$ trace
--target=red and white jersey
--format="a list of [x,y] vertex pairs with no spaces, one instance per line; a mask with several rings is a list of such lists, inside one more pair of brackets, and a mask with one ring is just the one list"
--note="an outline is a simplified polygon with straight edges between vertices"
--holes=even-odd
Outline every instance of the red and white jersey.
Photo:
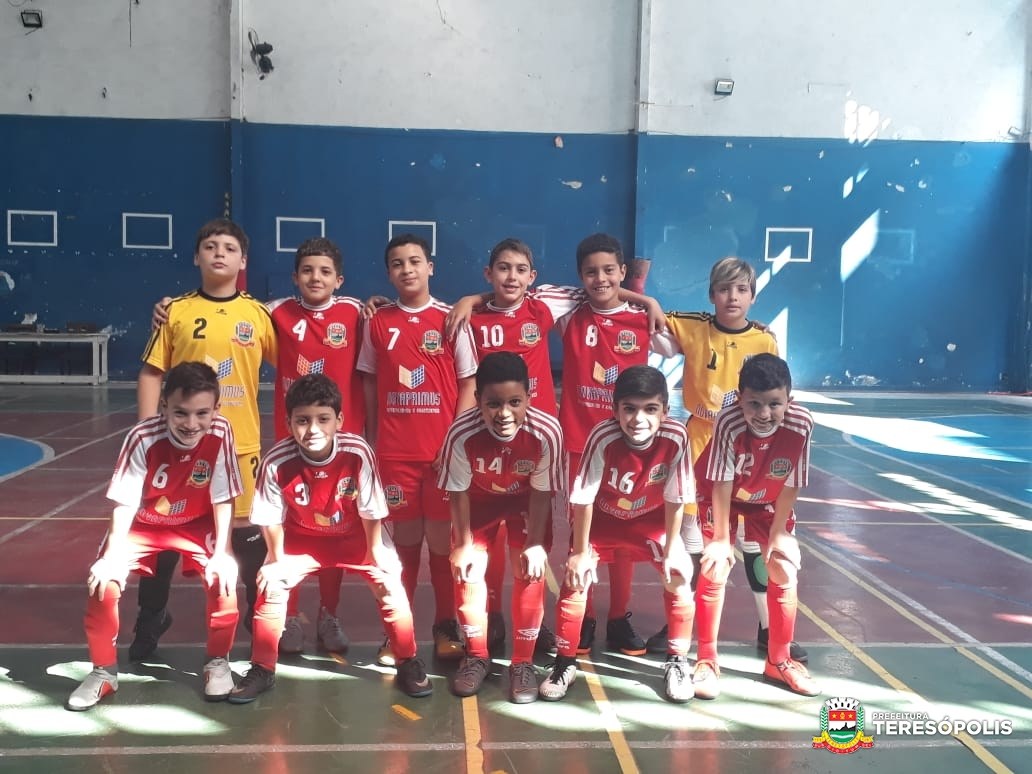
[[316,373],[326,374],[339,386],[343,399],[343,431],[363,434],[365,424],[365,405],[361,376],[356,371],[360,344],[361,302],[354,298],[334,296],[326,305],[315,309],[298,298],[287,298],[273,301],[268,304],[277,333],[278,346],[274,404],[274,430],[277,440],[289,436],[286,420],[285,397],[288,388],[301,376]]
[[470,322],[479,360],[493,352],[511,352],[520,356],[527,365],[530,385],[529,394],[533,406],[554,416],[556,412],[556,401],[548,347],[548,334],[556,322],[576,309],[585,299],[585,291],[570,287],[544,285],[530,291],[518,305],[505,309],[499,308],[490,303],[473,312]]
[[457,379],[474,376],[478,367],[471,331],[460,331],[452,341],[444,335],[444,320],[452,307],[432,298],[427,305],[419,309],[408,308],[395,301],[379,309],[363,328],[363,342],[358,363],[359,371],[376,375],[378,414],[376,454],[379,459],[433,461],[454,418],[458,394]]
[[725,409],[718,414],[712,439],[696,464],[696,474],[699,484],[699,497],[711,499],[713,482],[734,481],[732,499],[737,502],[767,504],[774,503],[785,486],[800,488],[807,485],[809,452],[813,421],[808,409],[793,402],[788,404],[784,422],[768,437],[758,437],[749,430],[741,407],[737,404]]
[[333,453],[326,461],[315,461],[308,459],[293,438],[284,439],[273,446],[262,460],[250,519],[253,524],[264,526],[283,524],[286,530],[318,534],[346,535],[354,533],[363,534],[359,519],[377,520],[386,518],[388,510],[371,449],[364,439],[354,434],[338,432],[335,437]]
[[124,441],[106,497],[120,505],[138,508],[135,519],[146,524],[176,526],[204,517],[213,517],[213,504],[229,502],[243,491],[232,430],[228,421],[220,415],[215,417],[208,431],[193,448],[185,448],[173,438],[163,415],[156,415],[140,422],[131,429]]
[[683,503],[695,501],[687,432],[683,424],[668,418],[662,421],[656,434],[647,446],[638,448],[628,442],[615,418],[610,418],[594,427],[588,437],[581,463],[569,498],[570,504],[593,505],[595,509],[618,519],[632,519],[664,507],[665,503]]
[[613,415],[613,387],[619,374],[630,366],[647,364],[650,343],[648,314],[645,310],[625,304],[610,310],[597,310],[585,302],[569,316],[559,321],[563,343],[562,391],[559,415],[567,451],[577,453],[584,451],[586,438],[594,426]]
[[529,496],[531,489],[551,493],[562,487],[562,434],[558,421],[552,416],[531,406],[522,425],[511,439],[502,439],[493,433],[475,406],[457,417],[446,438],[438,487],[447,491],[468,491],[471,498],[478,500],[490,500],[492,496]]

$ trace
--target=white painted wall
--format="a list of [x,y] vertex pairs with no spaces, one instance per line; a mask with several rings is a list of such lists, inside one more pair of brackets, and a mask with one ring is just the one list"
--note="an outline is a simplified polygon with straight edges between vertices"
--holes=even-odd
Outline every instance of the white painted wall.
[[[816,137],[845,137],[844,114],[849,100],[878,112],[878,124],[890,120],[877,136],[897,139],[997,141],[1015,139],[1007,133],[1011,126],[1026,132],[1028,95],[1027,70],[1030,13],[1028,0],[870,0],[861,4],[850,0],[739,0],[733,3],[706,3],[677,0],[649,0],[652,8],[648,79],[648,131],[685,135]],[[736,80],[732,97],[716,97],[713,92],[714,79],[725,77]]]
[[[142,118],[226,119],[229,115],[229,0],[76,0],[27,0],[23,4],[3,3],[0,7],[0,48],[3,64],[0,84],[0,114]],[[43,10],[44,27],[30,33],[20,24],[20,10]]]

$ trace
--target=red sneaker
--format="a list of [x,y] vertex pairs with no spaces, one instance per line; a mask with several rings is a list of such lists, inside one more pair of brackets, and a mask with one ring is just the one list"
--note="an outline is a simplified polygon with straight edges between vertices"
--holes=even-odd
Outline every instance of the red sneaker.
[[805,696],[818,696],[821,692],[817,683],[809,674],[807,670],[803,665],[796,661],[789,659],[777,664],[766,660],[763,675],[765,681],[787,689],[795,693]]

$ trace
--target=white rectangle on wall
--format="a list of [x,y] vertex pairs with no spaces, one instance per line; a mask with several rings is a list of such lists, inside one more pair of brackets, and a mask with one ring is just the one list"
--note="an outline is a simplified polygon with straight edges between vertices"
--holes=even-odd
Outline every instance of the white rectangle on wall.
[[[317,237],[325,237],[325,218],[280,217],[276,216],[276,251],[291,253],[295,252],[300,244],[307,239]],[[291,232],[286,235],[288,244],[284,243],[284,230]],[[316,224],[319,228],[316,234]]]
[[[427,239],[431,246],[431,252],[430,257],[436,256],[436,241],[437,237],[436,226],[436,221],[398,220],[389,220],[388,225],[388,241],[395,236],[409,232]],[[429,228],[429,239],[426,232]]]
[[[172,250],[172,215],[160,213],[144,213],[122,212],[122,249],[151,249]],[[129,230],[134,225],[143,226],[150,221],[165,221],[165,237],[163,242],[143,243],[130,240]]]
[[[767,227],[765,235],[764,262],[812,262],[813,228],[807,227]],[[788,251],[787,257],[783,254]]]
[[[54,247],[58,246],[57,211],[7,210],[7,246]],[[40,239],[18,238],[14,231],[23,219],[34,217],[39,219],[43,227],[37,230],[41,235],[49,230],[51,236],[45,241]],[[50,218],[49,228],[41,221]]]

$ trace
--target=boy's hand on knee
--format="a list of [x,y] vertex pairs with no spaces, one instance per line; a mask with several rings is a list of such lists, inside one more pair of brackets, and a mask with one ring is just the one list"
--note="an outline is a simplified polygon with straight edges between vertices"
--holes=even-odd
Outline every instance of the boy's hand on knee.
[[267,593],[270,586],[275,587],[285,588],[287,579],[288,568],[285,562],[279,561],[273,561],[263,565],[259,570],[256,577],[257,589],[260,593]]
[[96,594],[99,601],[103,601],[106,588],[108,584],[114,582],[123,590],[127,579],[128,571],[123,562],[118,561],[106,556],[102,556],[90,568],[88,579],[88,589],[90,595]]
[[567,561],[567,565],[565,577],[565,585],[576,591],[584,591],[593,583],[597,582],[597,562],[590,552],[572,554]]
[[801,553],[797,539],[793,534],[782,532],[771,535],[764,561],[769,563],[779,556],[799,570],[801,569]]
[[700,564],[701,571],[714,581],[721,582],[727,578],[734,563],[734,557],[730,542],[721,540],[712,540],[704,547]]
[[522,553],[521,559],[523,578],[530,581],[538,581],[543,579],[548,557],[544,547],[540,545],[533,545],[525,548]]
[[[482,579],[486,568],[486,553],[478,551],[472,544],[464,544],[454,548],[450,553],[449,560],[452,566],[453,578],[459,582],[468,582]],[[480,559],[483,553],[483,561]]]
[[204,575],[206,584],[210,587],[218,582],[219,596],[228,596],[231,590],[235,588],[239,571],[235,558],[224,551],[214,553],[207,562]]

